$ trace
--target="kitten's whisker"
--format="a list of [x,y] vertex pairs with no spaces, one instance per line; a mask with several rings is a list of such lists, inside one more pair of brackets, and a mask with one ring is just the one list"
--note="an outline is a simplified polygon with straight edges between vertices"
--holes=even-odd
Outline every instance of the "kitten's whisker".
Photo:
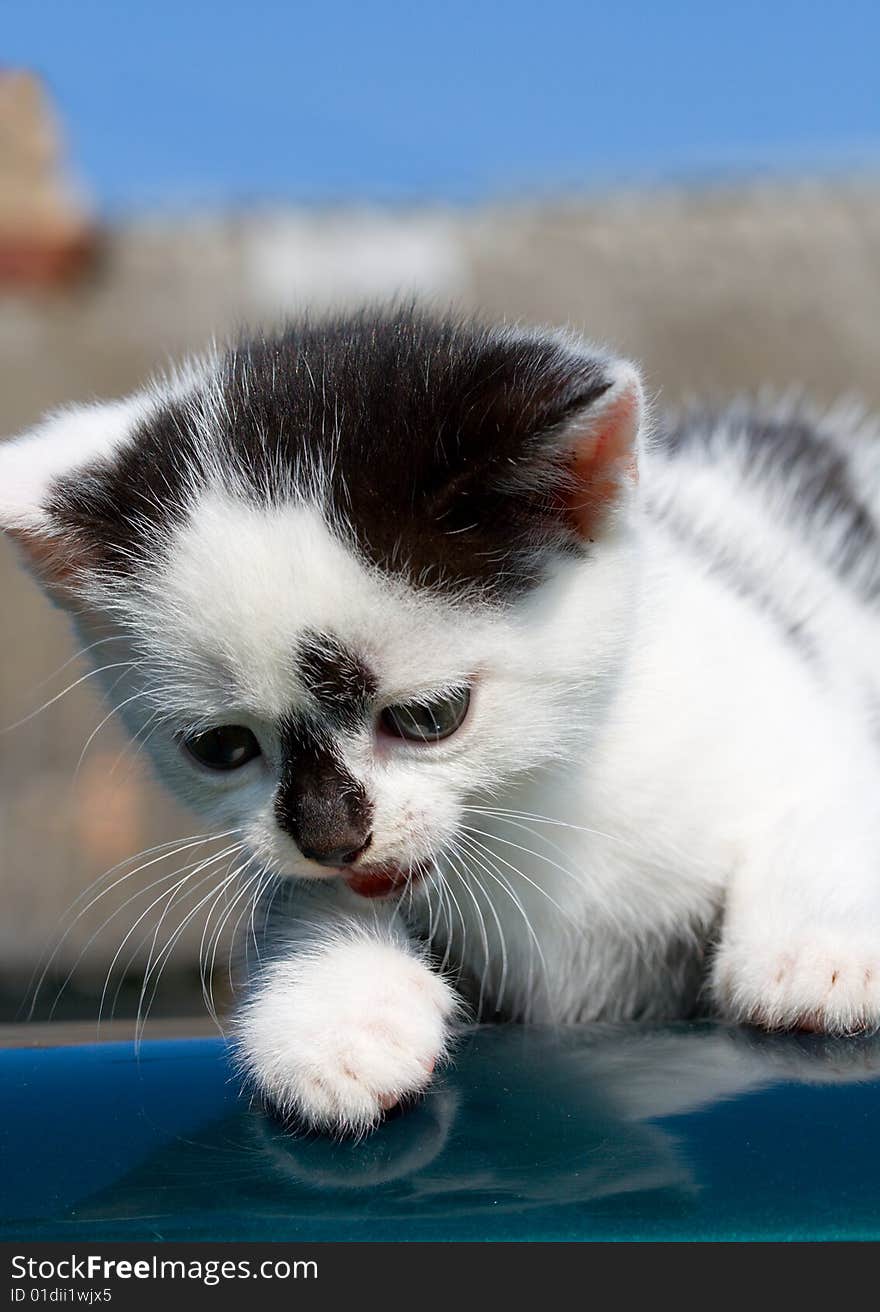
[[[483,952],[483,970],[481,976],[476,1018],[477,1022],[481,1021],[484,996],[490,970],[490,953],[488,937],[482,910],[473,892],[461,871],[456,865],[452,865],[454,872],[473,903],[477,916]],[[448,849],[447,852],[447,860],[451,862],[452,858]]]
[[130,757],[129,766],[139,757],[153,736],[167,721],[169,717],[162,712],[161,708],[157,708],[145,723],[131,737],[127,739],[110,768],[109,775],[114,774],[126,756]]
[[[504,873],[497,868],[495,855],[481,845],[482,853],[474,847],[474,840],[464,833],[459,833],[459,839],[466,841],[473,851],[474,858],[487,875],[502,887],[513,902],[520,914],[543,969],[545,986],[549,990],[549,973],[546,960],[540,942],[523,905]],[[530,996],[533,991],[533,958],[531,958],[527,992]]]
[[492,852],[489,847],[472,838],[471,841],[476,843],[486,855],[490,852],[495,862],[499,862],[515,875],[522,879],[548,902],[579,935],[584,934],[584,927],[557,901],[539,884],[510,862],[496,852]]
[[[182,900],[192,898],[208,883],[212,886],[194,905],[184,912],[153,961],[149,963],[142,982],[142,990],[137,1019],[138,1029],[137,1041],[139,1042],[147,1023],[166,967],[177,943],[191,921],[206,903],[217,896],[229,871],[229,867],[236,858],[233,853],[226,867],[227,875],[222,876],[219,886],[216,881],[216,872],[212,870],[184,892]],[[152,986],[148,998],[146,993],[152,979]]]
[[[462,939],[461,950],[459,956],[460,963],[466,959],[467,945],[467,922],[462,912],[460,905],[450,882],[446,879],[444,873],[444,882],[448,893],[455,908],[462,931]],[[460,974],[461,965],[459,965],[459,972]]]
[[[109,1020],[115,1019],[119,999],[130,969],[150,939],[155,936],[155,930],[148,927],[130,951],[124,965],[120,968],[115,990],[109,1008]],[[185,887],[191,876],[195,874],[202,862],[193,862],[176,870],[172,877],[178,881],[168,887],[158,896],[153,905],[157,905],[164,901],[165,907],[162,914],[166,914],[168,906],[175,900],[180,889]],[[114,959],[107,971],[104,984],[104,992],[109,992],[116,964]],[[100,1036],[100,1028],[104,1021],[103,993],[97,1019],[97,1032]],[[152,943],[146,967],[149,967],[153,947]],[[145,918],[152,908],[150,906],[145,913]],[[137,921],[131,931],[136,928]]]
[[[264,864],[247,880],[226,909],[213,937],[213,949],[208,977],[211,1002],[215,1014],[213,986],[214,986],[216,953],[225,925],[229,922],[237,904],[257,885],[254,897],[247,901],[238,916],[229,938],[229,947],[227,959],[227,975],[231,994],[236,993],[232,970],[232,958],[236,939],[242,919],[250,911],[252,924],[256,900],[268,867]],[[240,872],[247,868],[247,862],[239,868]],[[256,944],[258,956],[259,950]]]
[[139,690],[111,709],[89,735],[79,757],[73,776],[75,783],[78,778],[84,759],[92,743],[104,727],[128,705],[141,698],[154,695],[154,691],[151,687]]
[[[178,879],[177,883],[168,888],[156,899],[156,904],[164,899],[164,906],[157,925],[152,930],[148,928],[133,947],[119,973],[119,979],[110,1005],[109,1016],[111,1021],[115,1018],[117,1005],[129,971],[148,941],[151,939],[146,966],[142,972],[142,985],[137,1014],[139,1017],[143,996],[143,975],[149,972],[160,927],[174,902],[181,896],[186,897],[191,890],[186,887],[189,880],[199,869],[208,867],[210,863],[209,859],[201,858],[178,868],[170,874],[170,878],[187,877]],[[106,976],[106,987],[109,991],[112,977],[113,965]],[[154,887],[163,882],[167,882],[167,876],[149,887]],[[104,1018],[99,1014],[99,1028]],[[195,885],[196,890],[204,880]],[[216,859],[223,857],[221,852]]]
[[[35,988],[31,1005],[28,1014],[28,1019],[32,1018],[45,979],[55,959],[78,922],[104,897],[108,895],[121,884],[161,861],[171,859],[208,841],[229,836],[239,830],[231,830],[220,834],[199,836],[181,843],[179,839],[170,844],[160,844],[139,854],[144,855],[163,847],[171,847],[170,851],[164,852],[121,876],[96,894],[81,909],[58,940],[43,969]],[[126,899],[91,936],[59,989],[56,1004],[73,975],[84,954],[107,925],[128,906],[160,883],[175,876],[178,871],[168,873]],[[96,880],[71,905],[68,914],[92,891],[96,883],[101,883],[126,863],[122,861]]]
[[[96,929],[89,940],[82,949],[58,989],[49,1012],[48,1020],[54,1019],[55,1011],[69,983],[92,944],[108,927],[121,911],[141,897],[149,895],[152,890],[179,878],[183,872],[191,870],[196,863],[190,863],[166,873],[132,895],[118,908],[107,916]],[[114,1008],[123,984],[121,979],[114,998]],[[170,891],[167,887],[159,896],[159,900],[167,896]],[[146,941],[146,934],[141,940],[139,946],[143,946]],[[135,958],[132,954],[127,965]],[[100,1015],[97,1022],[100,1031]]]
[[199,972],[203,999],[208,1013],[216,1027],[222,1032],[214,998],[213,967],[208,967],[208,954],[213,936],[212,920],[216,911],[223,904],[220,916],[220,932],[228,906],[228,895],[230,886],[238,880],[247,861],[229,874],[210,902],[206,914],[198,952]]
[[474,877],[477,889],[484,897],[495,924],[498,936],[501,960],[501,970],[495,998],[497,1012],[502,1010],[509,966],[506,939],[503,928],[492,898],[482,881],[473,872],[468,865],[468,853],[452,841],[452,845],[459,854],[469,875]]
[[446,941],[444,953],[440,968],[442,974],[446,971],[452,949],[452,927],[451,918],[452,914],[451,907],[447,892],[447,884],[442,869],[435,858],[432,863],[434,872],[437,878],[437,885],[439,910],[445,913],[446,926],[445,935]]
[[[564,858],[570,855],[558,844],[532,829],[527,825],[504,817],[500,817],[513,826],[527,833]],[[584,881],[583,875],[553,862],[543,854],[535,850],[522,847],[523,851],[550,865],[564,874],[574,882],[579,889],[583,889]],[[628,934],[627,926],[622,924],[616,907],[612,905],[607,909],[606,913],[614,924],[618,926],[623,936]],[[498,835],[492,835],[500,842],[509,844],[511,840],[507,840]]]
[[425,901],[427,906],[428,918],[427,941],[429,945],[433,944],[435,932],[433,899],[431,895],[432,891],[432,882],[429,876],[426,876],[423,881],[423,888]]
[[413,862],[410,856],[408,860],[407,879],[407,913],[411,919],[413,914],[414,896]]
[[[490,819],[497,819],[528,834],[551,850],[563,857],[570,855],[559,844],[522,821],[514,819],[508,816],[491,816]],[[499,835],[499,841],[504,841]]]
[[248,878],[233,900],[214,936],[210,978],[213,984],[216,954],[225,924],[229,923],[236,906],[240,901],[244,900],[244,905],[233,926],[229,938],[229,948],[227,956],[227,977],[231,995],[234,995],[235,989],[232,970],[232,954],[241,923],[251,908],[252,900],[246,900],[247,896],[261,880],[265,871],[264,865]]
[[272,877],[275,881],[275,886],[270,896],[267,900],[263,918],[262,937],[263,943],[265,948],[270,922],[275,903],[279,893],[285,886],[284,878],[273,875]]
[[[160,931],[167,915],[182,889],[178,886],[167,900],[153,932],[147,963],[143,976],[136,1018],[136,1035],[140,1026],[141,1016],[152,966],[153,958]],[[199,873],[200,869],[210,869],[211,866],[229,856],[231,860],[244,847],[240,842],[229,846],[201,864],[197,863],[191,874]],[[214,876],[212,872],[194,886],[189,887],[183,896],[188,896]],[[137,954],[144,940],[143,939],[127,964],[126,969]]]
[[80,648],[71,655],[57,668],[51,673],[32,686],[32,691],[35,692],[49,683],[71,665],[85,658],[90,652],[107,643],[116,641],[131,640],[127,634],[116,634],[99,639],[84,647]]
[[[80,769],[89,746],[101,729],[113,716],[116,708],[114,708],[101,722],[88,738],[80,756],[73,774],[73,781],[74,787],[78,779]],[[107,690],[105,695],[106,699],[110,699],[118,686],[127,676],[128,670],[124,671],[116,678]],[[111,776],[121,758],[130,749],[131,743],[128,739],[116,759],[109,772]]]
[[[581,887],[583,882],[578,875],[542,854],[494,834],[468,826],[462,826],[462,830],[472,835],[478,835],[504,844],[546,863],[567,876]],[[538,891],[573,925],[582,933],[582,928],[560,904],[543,888],[520,869],[512,865],[497,853],[493,853],[496,857]],[[473,840],[478,842],[480,846],[486,848],[477,840]]]
[[[216,895],[218,885],[214,885],[182,918],[171,932],[151,965],[142,987],[145,1001],[139,1005],[135,1043],[138,1049],[148,1021],[165,970],[170,960],[177,943],[192,919],[205,903]],[[211,872],[185,893],[185,898],[194,895],[207,882],[213,881],[215,872]],[[146,995],[146,987],[152,977],[152,986],[148,999]]]
[[[222,883],[206,914],[198,952],[199,969],[203,998],[209,1014],[215,1025],[220,1028],[214,1000],[213,982],[214,960],[208,966],[208,957],[213,943],[215,954],[217,943],[230,909],[228,897],[231,885],[238,880],[253,858],[249,855]],[[223,903],[216,935],[212,925],[213,917],[221,902]]]
[[17,721],[0,729],[0,736],[6,735],[27,724],[59,701],[71,691],[88,680],[113,669],[133,667],[138,662],[133,661],[116,662],[88,671],[33,711]]
[[[253,943],[258,963],[262,962],[260,950],[256,935],[255,918],[260,899],[264,896],[265,892],[276,877],[267,866],[264,867],[265,875],[257,889],[252,900],[249,926],[250,932],[250,939]],[[246,958],[246,968],[248,963]]]
[[[189,924],[207,902],[212,904],[208,916],[212,914],[214,906],[222,895],[229,883],[237,878],[243,866],[240,866],[230,874],[225,875],[219,884],[210,889],[187,913],[171,935],[151,968],[156,974],[154,986],[145,1010],[144,1019],[145,1024],[157,992],[162,973],[177,943]],[[216,1014],[212,1014],[213,1022],[220,1028]],[[204,884],[212,875],[201,880],[200,885]],[[192,892],[198,891],[194,888]]]
[[[569,855],[559,844],[532,829],[524,823],[503,816],[498,818],[509,824],[529,834],[550,849],[565,858]],[[534,849],[519,846],[520,850],[558,870],[574,881],[578,888],[582,888],[584,883],[583,876],[567,867],[558,864],[545,855]],[[473,833],[483,833],[485,837],[490,837],[503,844],[516,847],[510,840],[495,834],[490,834],[484,831],[473,829]]]
[[445,973],[453,956],[454,942],[454,932],[452,919],[453,913],[452,901],[449,895],[449,886],[444,873],[441,868],[438,872],[438,889],[442,897],[442,903],[445,920],[445,933],[446,945],[440,971]]
[[[191,874],[195,874],[201,868],[207,868],[213,858],[197,858],[196,860],[179,867],[154,882],[143,890],[144,895],[170,879],[177,879],[177,883],[166,889],[158,896],[154,905],[165,900],[165,904],[157,924],[152,930],[148,928],[133,948],[120,972],[116,989],[110,1008],[110,1020],[114,1019],[119,997],[130,969],[147,943],[152,938],[146,967],[148,971],[160,927],[170,907],[176,899],[180,889],[184,887]],[[109,990],[112,973],[112,966],[105,981]],[[104,927],[110,923],[112,916],[104,922]],[[220,859],[224,853],[217,853],[215,859]]]
[[[45,941],[27,986],[22,1004],[23,1008],[35,985],[35,981],[47,954],[51,953],[34,992],[27,1020],[31,1019],[43,980],[55,957],[75,924],[76,919],[58,940],[57,936],[65,920],[73,914],[79,904],[96,888],[104,881],[129,862],[164,848],[172,847],[183,840],[176,839],[143,850],[132,857],[126,857],[94,880],[88,887],[79,894],[63,913],[50,938]],[[96,901],[109,890],[104,890],[96,895]],[[121,877],[121,882],[128,878],[137,870]]]
[[[408,874],[403,890],[395,900],[391,915],[389,922],[389,928],[393,928],[398,918],[405,922],[406,918],[404,911],[404,903],[406,902],[407,913],[411,911],[412,903],[412,889]],[[411,865],[408,870],[411,871]]]
[[[118,947],[109,967],[99,1003],[98,1016],[98,1025],[100,1030],[101,1021],[110,979],[117,962],[125,946],[139,925],[153,908],[165,899],[168,893],[164,893],[151,902],[145,910],[139,915],[122,940]],[[203,869],[218,860],[220,856],[210,856],[202,862],[198,863],[194,869],[175,884],[173,891],[183,886]]]
[[471,812],[509,821],[520,820],[529,820],[539,823],[568,829],[602,838],[614,843],[633,849],[634,845],[623,837],[585,826],[578,825],[539,814],[508,809],[476,806],[471,805],[461,808],[467,812]]

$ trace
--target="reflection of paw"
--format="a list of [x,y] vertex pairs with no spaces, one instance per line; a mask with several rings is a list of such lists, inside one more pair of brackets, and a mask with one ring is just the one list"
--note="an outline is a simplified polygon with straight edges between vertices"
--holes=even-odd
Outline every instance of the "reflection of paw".
[[872,1030],[880,1026],[880,935],[814,929],[793,933],[772,942],[743,939],[720,945],[713,970],[713,992],[720,1010],[732,1019],[772,1029],[799,1029],[834,1034]]
[[449,1039],[447,1024],[456,1006],[450,986],[419,960],[392,945],[361,939],[342,942],[269,965],[258,992],[247,1005],[237,1025],[239,1060],[261,1091],[282,1113],[297,1115],[311,1125],[336,1132],[360,1133],[376,1123],[384,1110],[425,1089]]
[[421,1103],[408,1116],[395,1118],[371,1143],[367,1152],[357,1139],[331,1142],[326,1136],[302,1136],[285,1133],[269,1118],[254,1111],[248,1121],[252,1151],[261,1154],[261,1171],[270,1169],[283,1180],[309,1184],[318,1188],[354,1190],[367,1189],[424,1173],[443,1151],[456,1120],[460,1099],[456,1091],[441,1084],[430,1088]]

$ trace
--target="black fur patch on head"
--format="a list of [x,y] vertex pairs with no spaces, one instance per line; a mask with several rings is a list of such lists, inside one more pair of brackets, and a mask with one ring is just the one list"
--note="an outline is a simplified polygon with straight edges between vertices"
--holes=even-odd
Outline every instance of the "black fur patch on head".
[[343,727],[355,726],[369,716],[372,699],[378,690],[378,683],[371,669],[357,656],[330,634],[306,633],[299,643],[295,658],[296,669],[299,677],[326,715]]
[[158,411],[113,458],[57,484],[49,509],[57,525],[90,542],[92,562],[105,569],[130,573],[145,550],[161,547],[170,527],[188,513],[188,492],[219,466],[235,472],[253,498],[284,501],[292,487],[305,488],[317,473],[326,514],[369,562],[414,584],[501,597],[514,595],[538,581],[547,545],[569,552],[583,551],[585,545],[567,522],[563,506],[567,459],[552,441],[571,419],[601,397],[611,384],[604,359],[587,356],[555,335],[526,334],[402,309],[291,325],[278,335],[244,342],[222,360],[215,430],[206,441],[199,433],[198,406],[177,399]]
[[275,799],[275,813],[279,826],[287,832],[307,858],[331,865],[345,865],[370,844],[373,808],[364,789],[332,751],[328,743],[307,720],[298,718],[286,721],[282,727],[283,768]]

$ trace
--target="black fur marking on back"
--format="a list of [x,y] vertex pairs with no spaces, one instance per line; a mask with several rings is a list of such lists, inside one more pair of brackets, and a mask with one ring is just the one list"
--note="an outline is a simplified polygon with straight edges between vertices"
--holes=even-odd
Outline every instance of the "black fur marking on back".
[[306,719],[298,717],[284,722],[281,733],[283,754],[283,767],[275,798],[275,813],[278,823],[294,840],[303,853],[319,859],[333,854],[358,851],[369,841],[372,826],[373,808],[363,787],[333,752],[327,740]]
[[[803,540],[824,564],[853,585],[867,601],[880,599],[880,570],[865,570],[868,559],[880,563],[880,525],[861,499],[849,461],[807,411],[774,418],[740,406],[718,413],[695,409],[660,434],[656,449],[673,457],[703,448],[712,457],[720,457],[735,446],[744,470],[744,487],[759,488],[773,481],[789,486],[799,519],[804,525]],[[816,522],[837,525],[838,533],[832,540],[826,532],[809,532]]]
[[[324,470],[325,512],[368,561],[415,584],[504,598],[525,590],[541,578],[547,545],[569,553],[588,549],[568,523],[564,512],[565,460],[552,441],[574,415],[592,405],[611,385],[604,358],[587,356],[552,334],[529,334],[401,310],[293,324],[278,335],[244,342],[222,360],[222,404],[214,407],[220,428],[211,440],[212,465],[239,471],[250,496],[282,501],[315,470]],[[174,524],[187,516],[187,489],[207,481],[209,461],[195,431],[194,406],[176,399],[143,424],[113,459],[57,483],[48,509],[60,529],[75,532],[90,546],[89,560],[102,569],[128,573],[147,552],[160,551]]]
[[805,660],[816,665],[819,661],[818,650],[808,631],[806,619],[798,613],[790,598],[778,596],[744,559],[737,556],[727,543],[710,538],[708,534],[699,531],[671,507],[657,505],[646,497],[643,504],[649,516],[682,546],[695,554],[720,582],[741,597],[749,601],[775,626],[781,637],[789,642]]
[[378,690],[378,683],[371,669],[357,656],[330,634],[306,633],[299,643],[295,658],[296,667],[299,677],[326,715],[343,727],[355,726],[370,715],[372,699]]

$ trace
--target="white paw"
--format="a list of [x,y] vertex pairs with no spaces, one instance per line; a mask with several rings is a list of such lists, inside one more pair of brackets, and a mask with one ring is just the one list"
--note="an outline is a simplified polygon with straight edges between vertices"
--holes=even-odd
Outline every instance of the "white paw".
[[718,1006],[730,1018],[772,1029],[802,1029],[825,1033],[852,1033],[880,1027],[880,933],[873,935],[818,928],[788,933],[783,939],[751,941],[746,937],[721,944],[714,963],[712,988]]
[[336,1132],[361,1133],[377,1122],[383,1111],[425,1088],[448,1043],[448,1023],[458,1003],[446,982],[413,955],[392,945],[364,938],[339,941],[270,963],[236,1024],[238,1056],[243,1067],[261,1090],[282,1112],[297,1115],[312,1125]]

